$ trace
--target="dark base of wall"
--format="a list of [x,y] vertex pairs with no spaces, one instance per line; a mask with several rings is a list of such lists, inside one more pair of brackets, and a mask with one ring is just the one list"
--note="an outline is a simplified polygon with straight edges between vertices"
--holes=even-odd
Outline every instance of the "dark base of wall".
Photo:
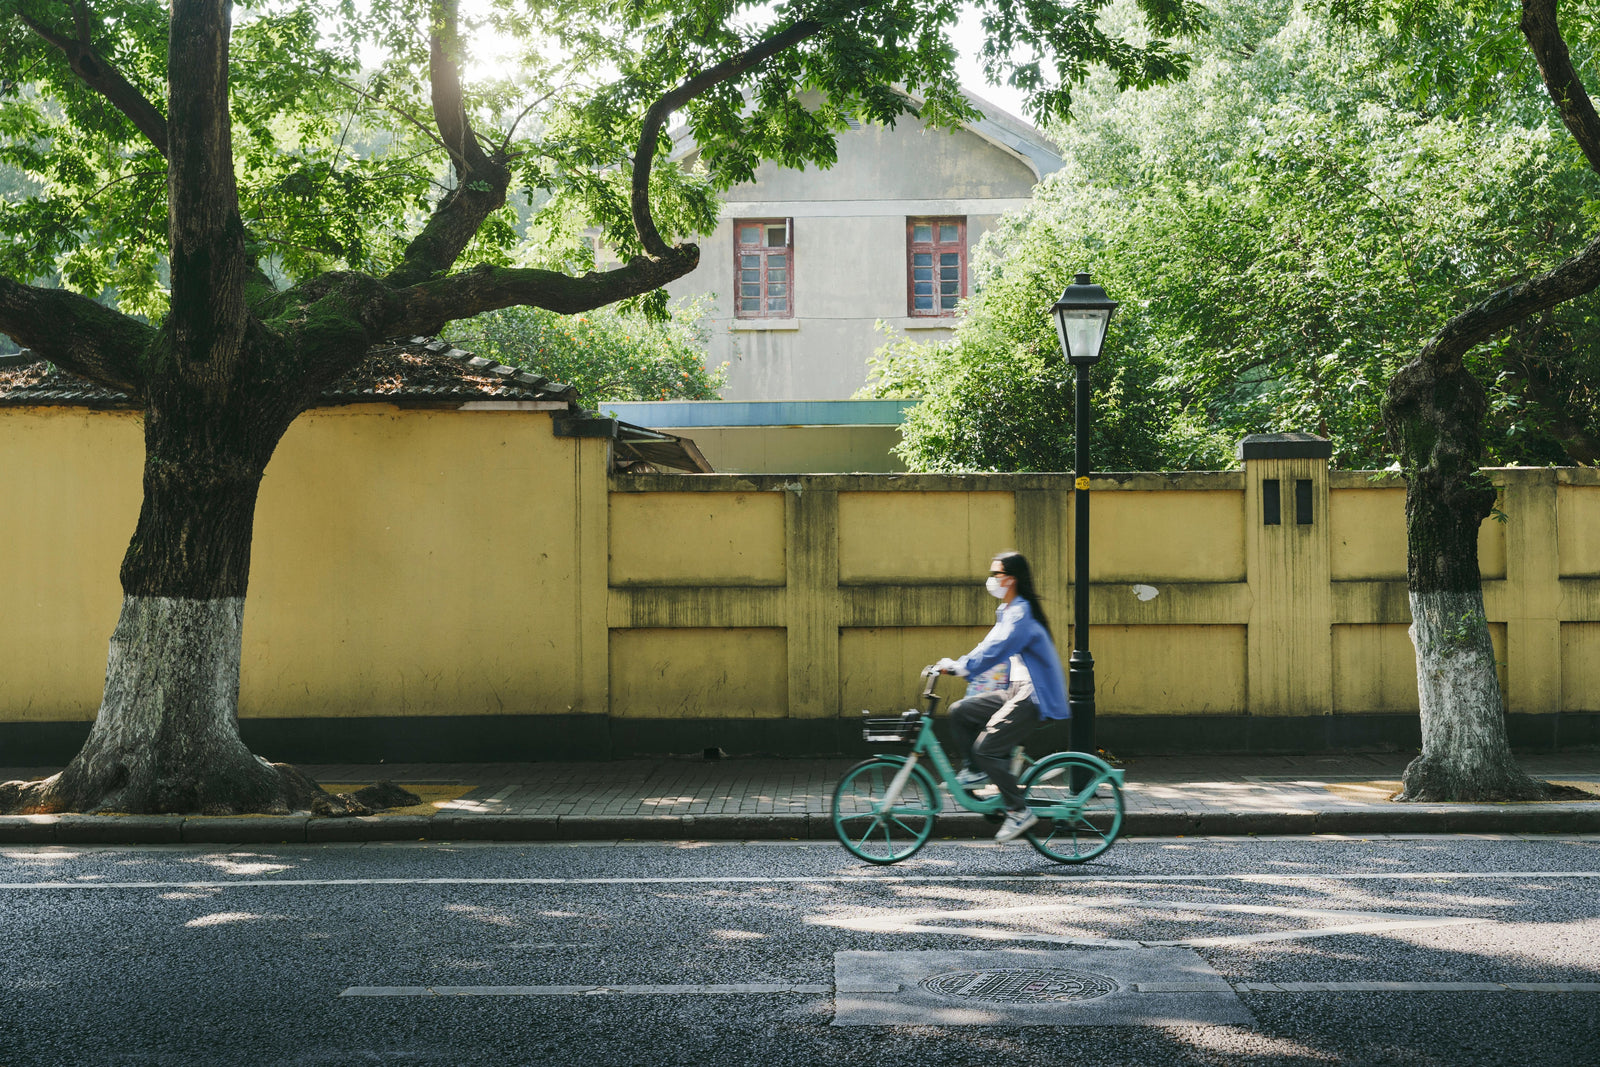
[[[893,746],[862,742],[859,724],[852,720],[637,720],[595,715],[382,717],[330,719],[245,719],[242,736],[254,752],[274,761],[300,763],[499,762],[597,760],[672,755],[699,756],[712,749],[734,756],[861,756]],[[1421,745],[1417,715],[1379,714],[1319,716],[1101,716],[1097,721],[1097,745],[1120,756],[1187,754],[1270,754],[1366,751],[1417,751]],[[82,744],[91,725],[87,722],[0,723],[0,767],[51,767],[66,764]],[[1507,728],[1514,749],[1531,752],[1600,747],[1600,712],[1507,715]],[[1039,752],[1069,747],[1071,730],[1064,722],[1043,727],[1030,747]]]

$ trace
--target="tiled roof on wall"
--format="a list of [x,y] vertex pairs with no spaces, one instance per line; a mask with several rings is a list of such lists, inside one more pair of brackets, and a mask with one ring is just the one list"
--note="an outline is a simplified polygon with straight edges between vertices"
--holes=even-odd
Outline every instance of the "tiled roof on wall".
[[[458,402],[496,400],[560,402],[576,406],[577,388],[498,364],[436,339],[420,337],[373,347],[362,362],[322,392],[316,406],[369,402]],[[26,351],[18,356],[0,357],[0,406],[58,405],[108,408],[132,406],[133,400],[123,393],[49,366]]]
[[[660,468],[709,473],[712,469],[691,440],[632,425],[580,408],[576,387],[498,364],[436,339],[419,337],[374,347],[362,362],[323,391],[315,407],[374,402],[416,405],[494,401],[536,401],[566,406],[556,430],[562,436],[606,436],[613,440],[613,470],[643,474]],[[0,407],[65,406],[124,410],[137,406],[127,394],[58,369],[26,351],[18,355],[0,356]]]

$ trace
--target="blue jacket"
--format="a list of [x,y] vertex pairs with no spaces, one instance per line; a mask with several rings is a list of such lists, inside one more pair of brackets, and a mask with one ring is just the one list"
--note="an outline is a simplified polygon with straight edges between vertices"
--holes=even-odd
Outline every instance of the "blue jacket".
[[1028,671],[1034,690],[1034,700],[1043,719],[1068,719],[1071,714],[1061,665],[1051,635],[1034,617],[1031,607],[1022,597],[1015,597],[1009,605],[1003,604],[997,608],[995,626],[978,646],[957,662],[967,677],[974,677],[1014,655],[1020,655]]

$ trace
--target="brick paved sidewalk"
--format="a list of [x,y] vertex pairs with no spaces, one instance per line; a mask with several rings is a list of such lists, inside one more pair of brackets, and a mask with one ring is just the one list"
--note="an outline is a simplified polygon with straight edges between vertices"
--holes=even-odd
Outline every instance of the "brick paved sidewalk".
[[[435,814],[382,815],[357,819],[313,819],[303,816],[249,816],[229,818],[50,816],[0,817],[0,842],[354,840],[431,838],[526,840],[656,838],[689,839],[832,838],[827,811],[833,787],[852,760],[663,759],[581,763],[316,765],[303,768],[323,783],[360,784],[384,778],[420,786],[455,786],[460,796],[434,803]],[[1393,804],[1386,797],[1407,761],[1402,754],[1283,757],[1171,757],[1126,761],[1126,835],[1430,832],[1600,832],[1600,794],[1590,801],[1494,805]],[[1541,778],[1600,786],[1600,752],[1526,756],[1521,765]],[[978,816],[956,810],[940,817],[938,836],[984,836],[993,829]],[[0,780],[37,776],[51,769],[0,768]]]

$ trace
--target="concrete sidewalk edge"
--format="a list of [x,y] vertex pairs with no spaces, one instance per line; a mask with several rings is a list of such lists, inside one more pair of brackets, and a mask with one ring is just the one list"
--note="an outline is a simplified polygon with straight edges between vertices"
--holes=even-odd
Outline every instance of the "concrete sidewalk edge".
[[[0,816],[0,844],[177,844],[316,843],[386,841],[495,841],[518,842],[650,840],[833,840],[832,820],[824,813],[747,814],[530,816],[524,815],[446,815],[316,818],[303,815],[218,817],[46,815]],[[1576,802],[1509,806],[1478,805],[1410,807],[1378,810],[1210,812],[1134,812],[1125,816],[1121,837],[1432,833],[1600,833],[1600,803]],[[993,835],[994,825],[980,816],[959,812],[939,818],[933,839],[981,839]]]

